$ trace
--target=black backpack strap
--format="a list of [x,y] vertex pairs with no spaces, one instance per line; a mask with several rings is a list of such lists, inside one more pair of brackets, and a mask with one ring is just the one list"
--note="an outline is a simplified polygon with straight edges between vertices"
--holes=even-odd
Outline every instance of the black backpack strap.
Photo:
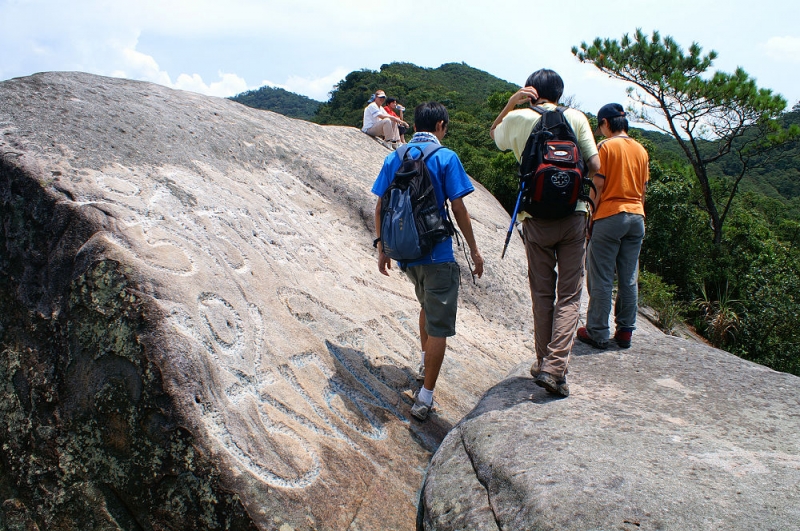
[[[442,190],[444,197],[445,220],[449,225],[451,233],[458,235],[458,233],[455,229],[455,225],[452,220],[448,205],[449,198],[446,189],[446,180],[441,179]],[[423,161],[424,162],[437,151],[443,147],[442,145],[435,142],[430,142],[422,149]]]
[[[443,147],[442,145],[435,142],[429,142],[422,150],[423,161],[425,161],[434,153]],[[442,179],[442,186],[444,195],[445,207],[447,209],[447,203],[448,199],[446,191],[446,182]],[[449,210],[448,215],[449,217]]]
[[566,124],[569,128],[569,125],[565,118],[564,113],[564,107],[556,107],[556,109],[550,111],[542,116],[542,120],[544,120],[543,125],[544,129],[549,129],[562,124]]

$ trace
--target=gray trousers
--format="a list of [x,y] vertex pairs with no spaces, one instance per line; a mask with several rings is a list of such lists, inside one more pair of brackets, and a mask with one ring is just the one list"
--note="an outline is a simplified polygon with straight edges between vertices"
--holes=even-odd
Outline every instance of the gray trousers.
[[592,339],[600,343],[608,341],[610,336],[609,321],[615,272],[618,278],[618,289],[615,308],[615,321],[617,329],[628,329],[632,331],[635,327],[638,301],[638,259],[645,231],[644,216],[622,212],[612,216],[595,221],[587,253],[587,288],[590,296],[587,313],[587,331]]

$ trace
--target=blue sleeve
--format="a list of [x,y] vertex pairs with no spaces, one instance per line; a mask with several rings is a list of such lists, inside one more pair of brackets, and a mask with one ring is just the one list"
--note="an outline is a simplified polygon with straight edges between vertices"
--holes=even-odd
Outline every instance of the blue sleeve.
[[461,162],[457,155],[453,152],[449,150],[440,150],[445,152],[444,154],[449,156],[444,160],[445,190],[450,201],[463,197],[474,191],[474,187],[465,171]]

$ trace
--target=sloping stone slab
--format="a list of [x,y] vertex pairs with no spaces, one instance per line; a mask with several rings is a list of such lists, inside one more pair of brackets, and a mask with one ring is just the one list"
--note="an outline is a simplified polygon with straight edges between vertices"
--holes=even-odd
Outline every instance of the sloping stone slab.
[[228,100],[172,90],[153,84],[74,73],[48,73],[0,82],[0,338],[4,355],[0,359],[0,433],[6,515],[18,524],[55,529],[413,529],[422,476],[431,455],[451,426],[474,407],[482,393],[530,354],[531,323],[524,250],[516,237],[502,263],[499,259],[509,216],[482,186],[466,200],[487,265],[485,277],[473,285],[461,252],[462,287],[457,336],[451,339],[437,391],[438,414],[424,424],[410,420],[408,390],[416,386],[418,304],[408,280],[396,269],[388,279],[378,273],[373,239],[375,198],[369,191],[387,151],[354,127],[325,127],[250,108]]
[[533,384],[528,363],[520,364],[506,379],[488,391],[474,410],[449,433],[431,461],[422,497],[421,528],[429,530],[679,530],[698,529],[733,530],[800,530],[800,378],[742,360],[726,352],[677,338],[636,333],[632,349],[600,352],[585,345],[576,347],[569,378],[572,393],[568,399],[555,398]]

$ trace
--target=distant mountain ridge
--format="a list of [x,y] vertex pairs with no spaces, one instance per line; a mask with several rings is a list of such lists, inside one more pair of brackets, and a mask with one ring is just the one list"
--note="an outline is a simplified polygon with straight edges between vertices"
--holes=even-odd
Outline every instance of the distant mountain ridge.
[[410,63],[392,63],[382,65],[379,71],[364,69],[352,72],[333,88],[331,98],[326,102],[321,102],[281,88],[266,86],[238,94],[229,98],[250,107],[272,111],[289,117],[303,119],[325,124],[352,125],[360,124],[363,109],[376,87],[382,88],[389,96],[397,98],[409,109],[425,101],[436,100],[446,105],[450,111],[467,110],[472,106],[484,104],[490,95],[496,92],[515,91],[518,86],[463,63],[446,63],[437,68],[420,67]]
[[322,102],[276,87],[264,86],[260,88],[244,92],[229,98],[234,101],[254,108],[273,111],[288,117],[311,121],[316,114]]

